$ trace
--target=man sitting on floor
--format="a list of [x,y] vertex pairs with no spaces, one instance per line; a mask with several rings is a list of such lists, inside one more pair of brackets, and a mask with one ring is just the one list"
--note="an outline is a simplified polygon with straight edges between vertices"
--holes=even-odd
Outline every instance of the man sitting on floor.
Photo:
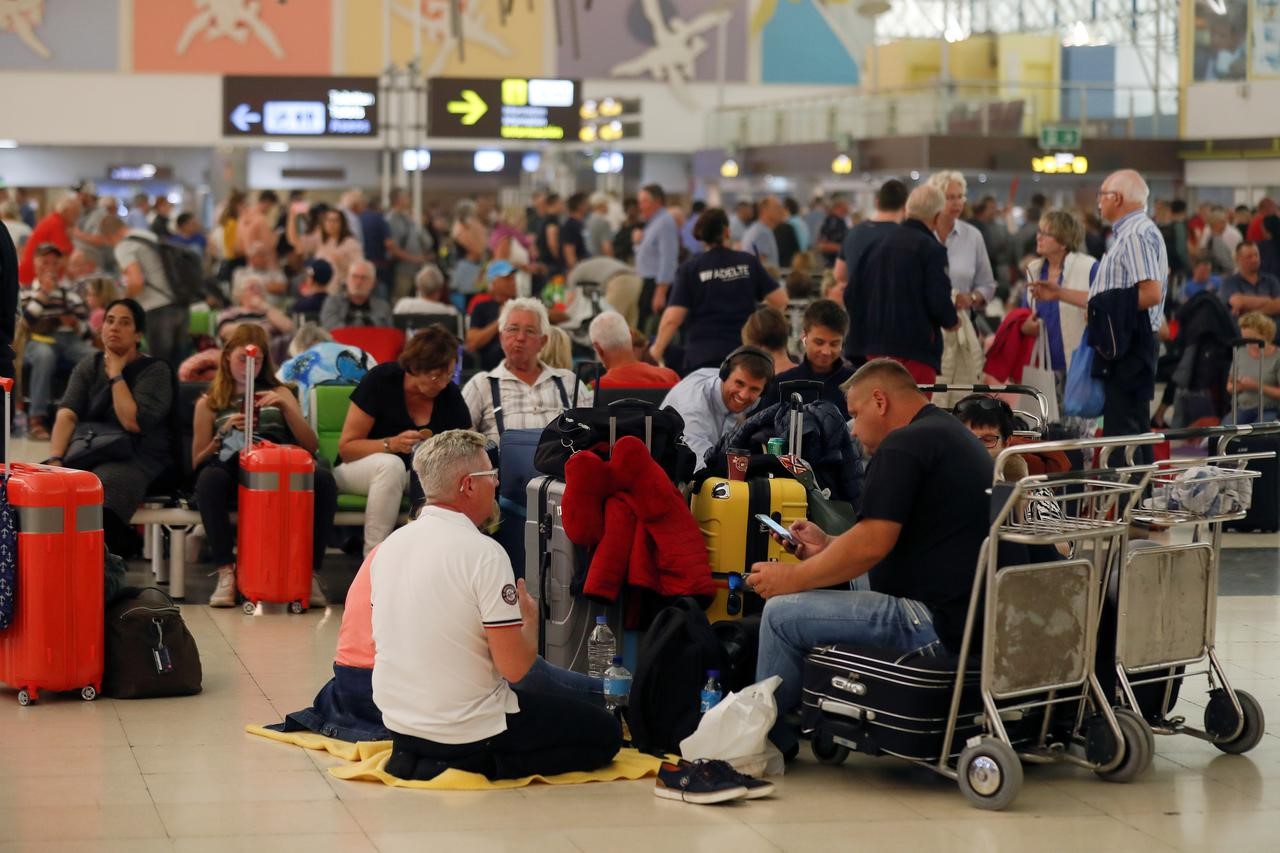
[[496,513],[497,471],[491,468],[482,434],[452,429],[426,440],[415,453],[413,464],[428,503],[419,517],[384,540],[371,564],[372,633],[374,644],[373,696],[395,745],[385,770],[400,779],[430,779],[448,767],[479,773],[495,779],[595,770],[610,763],[621,746],[620,726],[587,692],[600,682],[538,662],[539,610],[500,546],[478,530]]

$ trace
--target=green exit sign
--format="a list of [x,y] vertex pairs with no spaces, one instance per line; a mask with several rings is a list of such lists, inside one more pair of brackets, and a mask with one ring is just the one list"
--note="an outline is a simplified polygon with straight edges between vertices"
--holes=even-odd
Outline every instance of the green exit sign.
[[1040,128],[1039,144],[1042,149],[1079,149],[1081,142],[1081,133],[1078,126],[1070,125],[1047,125]]

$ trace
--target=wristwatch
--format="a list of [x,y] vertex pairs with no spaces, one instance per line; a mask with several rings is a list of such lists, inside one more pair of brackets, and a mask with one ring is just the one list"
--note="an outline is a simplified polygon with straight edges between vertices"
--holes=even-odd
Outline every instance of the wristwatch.
[[118,382],[123,380],[124,378],[122,374],[119,374],[113,377],[108,377],[108,381],[109,385],[113,385]]
[[383,438],[382,442],[384,449],[384,451],[390,453],[391,451],[390,443],[388,438]]

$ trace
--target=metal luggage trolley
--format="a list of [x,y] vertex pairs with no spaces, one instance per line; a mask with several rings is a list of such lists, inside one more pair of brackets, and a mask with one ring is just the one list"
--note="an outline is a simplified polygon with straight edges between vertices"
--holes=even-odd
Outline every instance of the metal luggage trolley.
[[[1161,462],[1152,476],[1153,494],[1134,508],[1133,520],[1165,528],[1192,527],[1191,543],[1129,549],[1118,577],[1115,644],[1116,700],[1123,707],[1143,713],[1136,691],[1144,686],[1164,684],[1160,705],[1146,717],[1153,732],[1162,735],[1187,734],[1210,742],[1223,752],[1240,755],[1256,746],[1264,734],[1264,712],[1258,701],[1249,693],[1232,689],[1215,652],[1218,574],[1224,522],[1243,518],[1248,508],[1232,501],[1209,506],[1199,513],[1182,507],[1171,509],[1161,500],[1189,469],[1202,465],[1216,468],[1193,481],[1196,485],[1226,487],[1260,477],[1260,472],[1246,469],[1248,461],[1274,457],[1274,453],[1228,453],[1230,441],[1244,435],[1280,432],[1280,423],[1165,431],[1167,440],[1209,439],[1215,456]],[[1170,717],[1175,681],[1199,675],[1207,676],[1210,691],[1202,729],[1189,725],[1183,717]]]
[[1044,393],[1036,387],[1016,384],[999,385],[979,384],[918,384],[917,389],[930,394],[942,394],[950,392],[980,393],[989,395],[1014,394],[1032,398],[1038,409],[1038,413],[1012,407],[1016,418],[1022,418],[1024,429],[1015,429],[1015,435],[1038,440],[1043,437],[1049,425],[1048,412],[1048,400]]

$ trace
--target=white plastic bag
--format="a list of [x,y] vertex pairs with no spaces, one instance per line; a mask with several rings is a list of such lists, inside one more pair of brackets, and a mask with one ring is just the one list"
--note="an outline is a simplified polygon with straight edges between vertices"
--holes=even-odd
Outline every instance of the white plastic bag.
[[744,767],[751,767],[757,773],[763,772],[771,751],[767,736],[778,716],[774,694],[782,680],[780,676],[774,676],[749,686],[740,692],[731,692],[703,716],[696,731],[681,742],[680,753],[686,760],[709,759],[727,760],[742,772],[751,772]]

